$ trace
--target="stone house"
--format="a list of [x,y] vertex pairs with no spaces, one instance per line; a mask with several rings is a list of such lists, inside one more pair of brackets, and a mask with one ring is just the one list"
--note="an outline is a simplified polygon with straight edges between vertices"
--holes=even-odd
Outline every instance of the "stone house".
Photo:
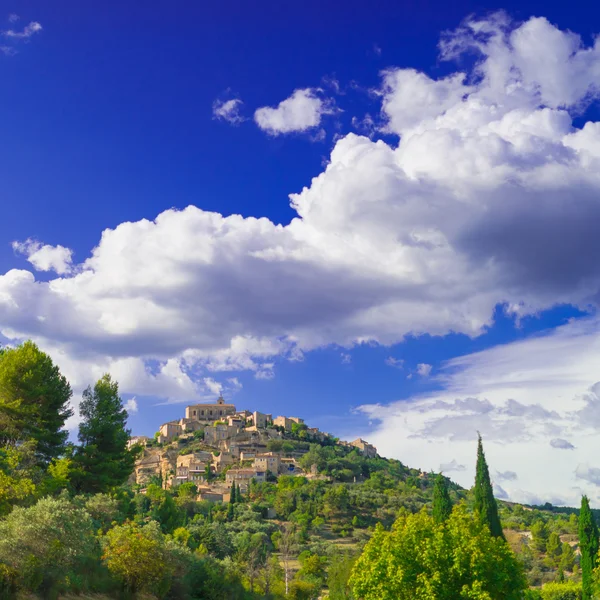
[[230,486],[234,481],[238,485],[243,493],[247,492],[251,480],[253,479],[260,483],[266,481],[266,472],[255,468],[232,468],[226,472],[226,483]]
[[176,470],[175,476],[173,481],[173,485],[189,482],[198,484],[206,482],[206,467],[211,463],[212,454],[203,452],[202,455],[208,455],[208,462],[205,456],[199,456],[199,454],[194,453],[177,457]]
[[173,421],[162,424],[159,429],[159,435],[157,441],[160,443],[170,442],[174,437],[181,435],[183,432],[182,426],[180,425],[178,421]]
[[149,442],[151,438],[147,436],[135,436],[130,438],[127,444],[127,448],[129,449],[135,445],[138,444],[144,446],[145,446],[147,442]]
[[273,421],[274,426],[277,426],[282,427],[287,431],[291,431],[292,427],[292,421],[288,418],[284,416],[277,416]]
[[255,428],[262,429],[266,428],[268,423],[269,423],[273,420],[271,414],[264,414],[257,411],[254,411],[252,414],[253,425]]
[[272,452],[267,452],[269,453],[256,454],[254,460],[254,467],[258,470],[265,471],[269,471],[275,475],[277,475],[279,472],[281,462],[281,458],[280,454]]
[[363,455],[369,458],[375,458],[377,455],[377,449],[372,445],[360,438],[358,438],[350,443],[350,445],[356,447],[361,451]]
[[214,425],[206,427],[204,431],[204,440],[206,444],[216,446],[221,441],[229,439],[234,436],[239,432],[239,425],[215,424]]

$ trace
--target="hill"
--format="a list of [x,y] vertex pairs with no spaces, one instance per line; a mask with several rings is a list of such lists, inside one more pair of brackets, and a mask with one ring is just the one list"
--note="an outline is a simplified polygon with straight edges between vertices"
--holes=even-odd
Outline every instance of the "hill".
[[[221,523],[233,548],[245,534],[262,533],[271,541],[290,527],[296,531],[299,557],[319,556],[324,566],[317,583],[322,587],[327,582],[327,566],[332,558],[340,554],[350,561],[359,553],[379,522],[388,529],[402,511],[413,513],[431,506],[435,475],[407,466],[400,461],[379,456],[375,448],[362,440],[348,443],[309,427],[299,417],[287,428],[275,425],[271,416],[245,411],[228,417],[236,426],[224,421],[208,421],[194,425],[194,431],[180,432],[167,440],[159,430],[154,439],[142,439],[143,451],[132,482],[134,490],[144,493],[151,484],[165,488],[177,498],[179,485],[194,485],[198,502],[191,510],[188,518]],[[534,587],[564,577],[578,578],[577,509],[546,506],[537,507],[499,501],[499,510],[507,540],[524,565],[530,585]],[[447,479],[452,501],[473,504],[470,492]],[[233,511],[228,510],[233,483],[241,493]],[[302,560],[291,563],[290,576],[303,572]]]

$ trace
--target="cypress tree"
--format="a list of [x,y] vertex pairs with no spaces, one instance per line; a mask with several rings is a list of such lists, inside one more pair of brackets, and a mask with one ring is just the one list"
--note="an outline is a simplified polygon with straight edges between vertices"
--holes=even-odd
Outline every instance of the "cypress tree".
[[599,547],[599,537],[598,528],[590,509],[588,497],[583,495],[579,519],[579,538],[581,554],[582,590],[582,600],[591,600],[593,591],[593,571],[596,565],[596,560]]
[[236,488],[235,481],[233,481],[231,486],[230,493],[230,504],[234,504],[236,501]]
[[236,496],[236,502],[238,502],[238,503],[242,501],[242,496],[239,484],[237,485]]
[[481,436],[478,434],[478,443],[475,486],[474,491],[475,502],[474,507],[482,523],[486,524],[489,528],[492,536],[504,538],[496,501],[493,494],[493,490],[489,474],[488,466],[484,455]]
[[113,382],[109,374],[105,374],[95,385],[93,389],[89,386],[83,393],[83,398],[79,408],[83,420],[80,425],[78,438],[81,444],[77,449],[73,458],[74,465],[73,482],[77,490],[84,493],[104,493],[115,487],[124,483],[132,472],[139,447],[127,448],[130,432],[125,428],[128,415],[119,396],[117,382]]
[[452,512],[452,502],[450,498],[446,479],[441,473],[436,476],[433,493],[433,517],[436,523],[442,523],[446,521]]

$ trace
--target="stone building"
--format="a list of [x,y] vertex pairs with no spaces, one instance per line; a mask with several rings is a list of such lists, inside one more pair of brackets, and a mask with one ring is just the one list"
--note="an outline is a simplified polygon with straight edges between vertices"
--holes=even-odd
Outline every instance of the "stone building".
[[273,421],[274,426],[282,427],[287,431],[291,431],[292,427],[292,421],[288,417],[282,416],[277,416]]
[[275,475],[277,475],[279,472],[281,461],[281,456],[277,453],[271,452],[266,453],[256,454],[254,458],[254,467],[258,470],[265,471],[269,471]]
[[221,423],[210,426],[207,426],[204,431],[204,440],[206,444],[217,446],[219,441],[227,440],[234,436],[239,432],[240,428],[238,425],[219,424]]
[[360,438],[358,438],[350,443],[350,445],[356,447],[361,451],[363,455],[369,458],[375,458],[377,455],[377,448]]
[[127,448],[129,449],[135,445],[141,445],[144,447],[150,440],[151,439],[147,436],[135,436],[130,438],[127,444]]
[[235,405],[226,403],[221,395],[215,404],[203,404],[191,405],[186,407],[186,419],[197,421],[207,421],[226,420],[227,415],[233,415],[236,413],[236,409]]
[[162,424],[159,429],[159,435],[157,441],[160,443],[170,442],[173,438],[182,434],[183,430],[182,426],[180,425],[178,421],[173,421]]
[[176,467],[175,476],[172,482],[174,486],[189,482],[197,484],[206,482],[206,476],[207,466],[210,468],[213,456],[210,452],[201,452],[178,456],[176,460]]
[[273,420],[271,414],[264,414],[257,411],[252,412],[253,425],[257,428],[262,429],[266,428],[269,423]]
[[253,479],[260,483],[266,481],[266,472],[255,468],[232,468],[226,472],[226,483],[230,486],[234,481],[238,485],[243,493],[247,492],[251,480]]

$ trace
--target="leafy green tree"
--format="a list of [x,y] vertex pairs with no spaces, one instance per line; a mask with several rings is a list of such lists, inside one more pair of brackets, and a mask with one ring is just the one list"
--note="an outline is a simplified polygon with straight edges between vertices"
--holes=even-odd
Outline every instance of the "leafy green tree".
[[9,513],[15,504],[23,501],[28,497],[34,494],[36,487],[34,481],[36,477],[36,470],[32,464],[35,460],[31,444],[26,443],[21,446],[0,448],[0,517]]
[[152,521],[143,527],[130,523],[115,527],[108,531],[103,541],[103,559],[110,572],[123,583],[124,587],[131,593],[136,594],[140,592],[157,593],[163,593],[168,590],[174,570],[173,566],[169,560],[165,539],[157,523]]
[[436,523],[441,523],[446,521],[452,512],[452,502],[449,495],[446,478],[440,473],[437,476],[435,480],[433,492],[433,517]]
[[230,490],[230,498],[229,503],[231,504],[235,504],[236,502],[236,486],[235,481],[232,481],[232,482]]
[[118,392],[118,383],[112,381],[110,375],[106,374],[95,385],[93,389],[89,387],[84,391],[80,411],[83,420],[79,428],[79,436],[80,446],[73,457],[75,468],[73,476],[74,485],[80,492],[91,493],[104,493],[125,482],[132,472],[139,446],[135,446],[131,449],[127,448],[130,432],[126,429],[127,413]]
[[69,403],[72,393],[71,387],[49,356],[40,350],[35,343],[28,341],[15,348],[5,349],[0,354],[0,446],[15,446],[27,441],[35,442],[35,455],[39,465],[46,466],[52,459],[60,457],[64,452],[68,434],[64,429],[65,422],[73,413]]
[[597,526],[590,508],[588,497],[583,495],[579,517],[579,537],[581,556],[580,562],[582,577],[582,600],[590,600],[593,598],[593,572],[596,566],[599,544],[599,535]]
[[417,514],[401,515],[390,532],[378,525],[373,536],[354,565],[350,581],[354,594],[362,600],[407,600],[436,598],[436,600],[520,600],[526,587],[525,579],[519,562],[503,539],[492,535],[485,523],[469,514],[464,505],[457,505],[445,524],[439,524],[424,510]]
[[494,497],[488,467],[483,449],[481,436],[478,436],[478,442],[475,485],[474,491],[475,503],[474,508],[482,523],[486,524],[489,528],[492,535],[496,537],[504,538],[496,501]]
[[62,496],[58,498],[43,498],[29,508],[16,507],[0,524],[0,562],[12,568],[18,575],[20,587],[32,591],[39,591],[45,597],[50,597],[57,584],[76,566],[95,553],[96,542],[93,533],[93,523],[89,514],[83,509],[77,507],[66,497]]

